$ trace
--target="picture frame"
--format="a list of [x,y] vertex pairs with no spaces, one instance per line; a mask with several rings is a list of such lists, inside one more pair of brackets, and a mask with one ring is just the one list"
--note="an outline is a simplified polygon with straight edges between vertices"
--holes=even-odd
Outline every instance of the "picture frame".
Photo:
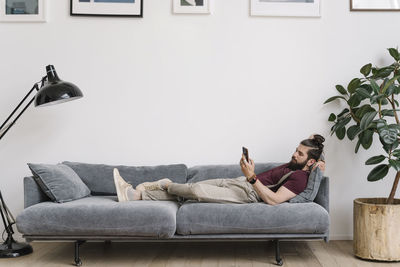
[[173,13],[180,14],[211,14],[212,10],[212,6],[211,0],[173,0]]
[[299,17],[320,17],[320,0],[250,0],[250,16],[276,16]]
[[0,0],[0,21],[3,22],[46,22],[47,19],[46,14],[46,0]]
[[400,11],[400,0],[350,0],[350,11]]
[[104,16],[127,17],[143,17],[143,0],[70,0],[70,16]]

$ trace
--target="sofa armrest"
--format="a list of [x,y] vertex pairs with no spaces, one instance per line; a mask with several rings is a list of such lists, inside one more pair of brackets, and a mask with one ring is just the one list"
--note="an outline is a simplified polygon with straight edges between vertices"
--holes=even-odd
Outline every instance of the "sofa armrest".
[[320,205],[326,209],[329,213],[329,178],[325,176],[324,176],[321,181],[321,183],[318,192],[314,201],[316,203]]
[[42,202],[51,200],[43,192],[32,176],[28,177],[24,177],[24,208],[28,208],[28,207],[36,204]]

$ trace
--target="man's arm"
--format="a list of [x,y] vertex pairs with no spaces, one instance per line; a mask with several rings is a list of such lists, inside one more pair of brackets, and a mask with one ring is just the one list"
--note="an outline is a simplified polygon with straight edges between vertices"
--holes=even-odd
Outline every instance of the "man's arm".
[[[264,202],[271,205],[276,205],[286,201],[296,196],[297,195],[282,185],[277,192],[274,192],[267,187],[262,184],[258,179],[252,186]],[[240,161],[240,165],[243,173],[249,180],[254,174],[255,165],[253,160],[249,158],[249,164],[245,159],[243,154]]]
[[274,192],[267,187],[262,184],[258,179],[253,185],[253,187],[263,201],[268,204],[272,205],[276,205],[284,202],[296,196],[297,195],[285,187],[283,186],[280,187],[277,192]]

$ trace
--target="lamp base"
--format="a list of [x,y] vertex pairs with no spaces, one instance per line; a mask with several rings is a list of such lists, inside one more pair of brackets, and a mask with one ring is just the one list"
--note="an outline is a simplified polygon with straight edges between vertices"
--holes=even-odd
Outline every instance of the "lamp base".
[[12,238],[9,237],[4,243],[0,245],[0,258],[11,258],[18,257],[29,254],[33,252],[32,246],[26,243],[17,242],[11,237]]

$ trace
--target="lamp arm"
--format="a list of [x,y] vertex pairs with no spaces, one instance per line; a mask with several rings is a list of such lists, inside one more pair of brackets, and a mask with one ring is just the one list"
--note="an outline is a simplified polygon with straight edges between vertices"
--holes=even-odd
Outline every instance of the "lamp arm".
[[[4,138],[3,137],[8,131],[15,123],[24,112],[31,104],[34,100],[34,97],[30,100],[28,104],[27,104],[13,121],[7,125],[6,126],[7,123],[10,119],[16,112],[21,106],[29,96],[34,90],[38,91],[39,89],[39,87],[37,83],[35,83],[31,90],[28,93],[17,106],[14,110],[8,117],[0,127],[0,139]],[[44,81],[44,77],[42,80],[42,85]]]
[[1,192],[0,193],[0,211],[5,230],[9,235],[12,235],[14,232],[12,226],[15,222],[15,220],[13,216],[6,205],[3,199]]

